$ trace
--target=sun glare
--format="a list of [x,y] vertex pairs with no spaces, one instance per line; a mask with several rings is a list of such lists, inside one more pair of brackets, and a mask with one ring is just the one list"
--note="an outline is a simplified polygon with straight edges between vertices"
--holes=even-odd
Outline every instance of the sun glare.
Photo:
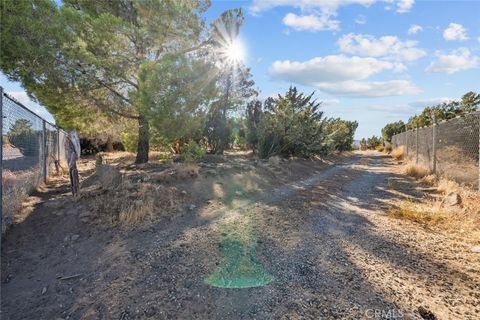
[[225,50],[225,54],[227,58],[230,63],[237,64],[243,62],[245,58],[245,52],[244,48],[242,44],[239,40],[234,40],[226,46]]

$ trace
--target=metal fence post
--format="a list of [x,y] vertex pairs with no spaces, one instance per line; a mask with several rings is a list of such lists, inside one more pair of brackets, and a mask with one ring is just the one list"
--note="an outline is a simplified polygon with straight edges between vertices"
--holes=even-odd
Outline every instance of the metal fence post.
[[59,163],[60,159],[60,130],[57,126],[57,159],[56,159]]
[[436,146],[437,126],[436,117],[434,113],[433,116],[433,126],[432,131],[433,129],[432,138],[432,154],[433,152],[432,159],[432,173],[435,174],[436,174],[437,157],[436,156]]
[[416,150],[415,159],[417,165],[419,161],[419,152],[418,148],[419,142],[419,126],[417,123],[416,130],[416,135],[415,148]]
[[47,183],[47,164],[48,156],[47,143],[46,126],[46,122],[43,118],[42,120],[43,126],[43,146],[42,162],[43,160],[42,167],[42,172],[44,180],[44,183]]
[[[1,137],[0,142],[0,246],[1,248],[1,240],[3,233],[3,87],[0,86],[0,133]],[[1,249],[0,248],[0,253],[1,253]]]
[[408,148],[409,150],[408,145],[408,127],[406,127],[405,136],[405,159],[409,160],[408,159]]

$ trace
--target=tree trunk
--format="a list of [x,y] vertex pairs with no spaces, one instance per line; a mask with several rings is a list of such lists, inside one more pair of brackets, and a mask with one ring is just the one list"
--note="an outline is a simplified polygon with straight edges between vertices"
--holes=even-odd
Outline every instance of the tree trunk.
[[108,135],[106,143],[106,151],[108,152],[112,152],[114,151],[113,140],[111,136],[109,135]]
[[149,125],[148,121],[144,115],[140,115],[138,121],[139,121],[138,136],[137,154],[135,163],[139,164],[148,162],[149,144]]

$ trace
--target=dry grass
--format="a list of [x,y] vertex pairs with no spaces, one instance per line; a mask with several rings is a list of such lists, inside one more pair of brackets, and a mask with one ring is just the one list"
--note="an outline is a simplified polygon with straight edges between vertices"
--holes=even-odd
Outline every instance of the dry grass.
[[34,190],[37,183],[38,174],[33,170],[17,172],[12,172],[6,169],[2,171],[3,189],[3,196],[2,207],[3,213],[2,234],[14,223],[16,215],[21,212],[23,203],[28,197],[30,193]]
[[153,173],[148,176],[146,180],[152,181],[158,183],[170,183],[175,181],[189,179],[197,177],[200,169],[199,165],[188,163],[178,163],[172,164],[171,168],[158,173]]
[[407,165],[405,170],[406,174],[413,177],[417,179],[421,179],[426,177],[430,175],[431,174],[431,170],[430,169],[419,165],[413,164],[411,164],[411,163]]
[[447,211],[442,207],[440,202],[436,201],[416,202],[410,199],[404,200],[396,207],[390,209],[389,214],[394,217],[407,219],[414,221],[418,223],[427,224],[437,224],[447,219],[448,215]]
[[[471,189],[465,187],[454,181],[445,178],[430,174],[428,169],[412,165],[408,165],[407,170],[409,174],[415,177],[422,183],[436,188],[437,194],[431,194],[421,201],[404,200],[389,211],[390,216],[407,219],[427,225],[434,225],[442,229],[461,233],[463,239],[470,239],[474,242],[480,241],[480,193]],[[443,203],[444,196],[455,193],[461,196],[461,205],[448,206]]]
[[400,146],[392,150],[390,154],[393,159],[398,160],[402,160],[404,157],[404,146]]
[[169,187],[148,183],[134,183],[129,180],[125,180],[120,185],[115,188],[109,189],[100,189],[85,198],[91,211],[94,213],[96,223],[105,226],[126,225],[134,225],[146,220],[154,218],[158,216],[165,216],[175,211],[179,206],[183,199],[175,187]]

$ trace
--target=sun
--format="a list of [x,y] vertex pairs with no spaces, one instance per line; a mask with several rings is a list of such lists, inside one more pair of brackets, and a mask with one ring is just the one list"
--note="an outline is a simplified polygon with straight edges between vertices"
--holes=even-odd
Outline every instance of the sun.
[[235,39],[227,44],[225,47],[225,51],[224,53],[226,58],[229,63],[234,64],[238,64],[243,62],[245,58],[245,52],[244,47],[242,43],[239,39]]

